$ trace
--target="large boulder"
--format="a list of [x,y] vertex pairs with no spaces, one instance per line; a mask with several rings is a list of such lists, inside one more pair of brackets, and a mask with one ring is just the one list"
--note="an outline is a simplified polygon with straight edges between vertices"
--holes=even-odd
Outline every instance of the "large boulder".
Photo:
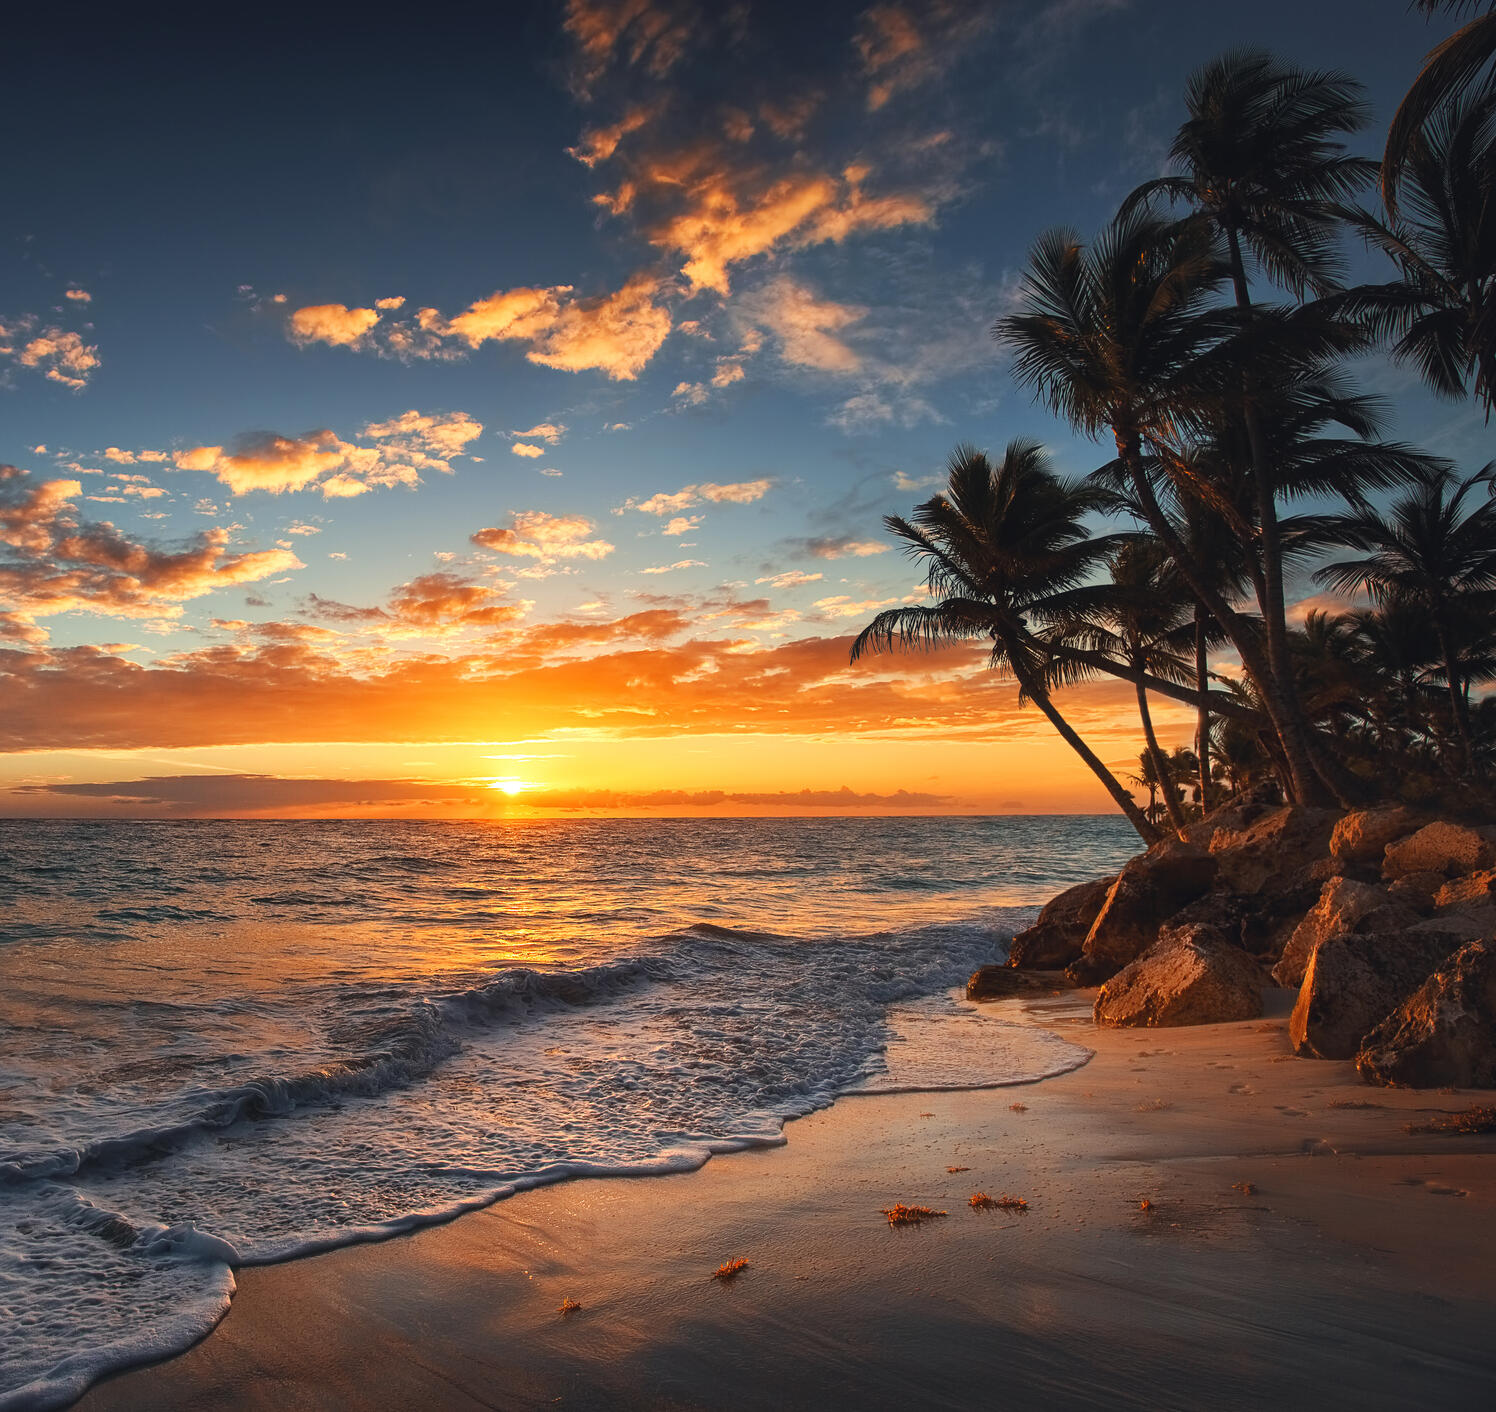
[[1425,819],[1418,811],[1407,806],[1396,805],[1348,813],[1335,824],[1329,843],[1331,856],[1355,867],[1379,867],[1388,845],[1413,833]]
[[1034,925],[1014,936],[1009,946],[1008,966],[1027,968],[1064,968],[1080,956],[1084,942],[1116,878],[1111,876],[1077,885],[1054,897],[1041,911]]
[[1325,883],[1318,900],[1292,933],[1272,974],[1274,981],[1282,987],[1295,988],[1301,984],[1310,957],[1320,942],[1332,936],[1355,931],[1364,920],[1379,914],[1380,929],[1393,930],[1416,922],[1419,916],[1410,908],[1392,901],[1385,887],[1336,876]]
[[1496,845],[1474,829],[1446,821],[1435,821],[1386,847],[1382,868],[1382,876],[1389,881],[1414,872],[1436,872],[1448,877],[1467,874],[1496,864]]
[[1413,935],[1437,935],[1447,938],[1450,951],[1471,941],[1489,938],[1496,933],[1496,905],[1454,907],[1421,921],[1406,929]]
[[1130,861],[1114,881],[1084,941],[1081,960],[1076,965],[1084,984],[1106,979],[1155,943],[1161,926],[1187,904],[1202,896],[1211,886],[1218,870],[1214,859],[1200,847],[1172,838]]
[[1482,940],[1470,942],[1449,958],[1423,984],[1369,1034],[1357,1058],[1358,1071],[1369,1083],[1414,1087],[1496,1088],[1496,944]]
[[1449,881],[1440,886],[1434,896],[1434,906],[1441,911],[1486,906],[1496,903],[1496,869],[1488,868]]
[[1288,1028],[1294,1050],[1302,1056],[1330,1059],[1354,1058],[1366,1036],[1431,975],[1456,946],[1448,933],[1411,930],[1339,935],[1322,940],[1311,955]]
[[1097,1025],[1135,1027],[1169,1027],[1251,1019],[1262,1014],[1263,974],[1256,963],[1215,929],[1205,924],[1165,928],[1156,944],[1102,986],[1092,1011]]
[[1395,900],[1406,904],[1422,915],[1428,915],[1435,910],[1435,897],[1445,883],[1444,874],[1436,872],[1420,871],[1402,875],[1388,884],[1389,895]]
[[1303,906],[1310,906],[1324,878],[1313,876],[1310,870],[1328,855],[1330,839],[1339,816],[1331,810],[1289,806],[1272,810],[1240,830],[1218,830],[1210,841],[1210,854],[1217,860],[1221,884],[1236,892],[1254,895],[1302,890],[1307,883],[1313,890]]

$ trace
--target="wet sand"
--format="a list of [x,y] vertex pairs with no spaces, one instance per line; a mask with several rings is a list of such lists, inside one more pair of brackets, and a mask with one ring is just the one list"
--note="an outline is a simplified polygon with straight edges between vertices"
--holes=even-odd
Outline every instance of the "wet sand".
[[[994,1017],[1037,1019],[1097,1052],[1087,1067],[1034,1086],[977,1092],[854,1097],[787,1127],[787,1146],[717,1158],[694,1175],[580,1182],[539,1190],[406,1238],[241,1272],[232,1310],[214,1333],[182,1357],[110,1378],[77,1404],[91,1412],[125,1409],[818,1408],[1490,1408],[1496,1405],[1496,1138],[1409,1134],[1404,1127],[1493,1096],[1376,1090],[1360,1084],[1350,1064],[1292,1059],[1286,1035],[1287,993],[1277,993],[1269,1020],[1178,1030],[1094,1031],[1084,994],[986,1007]],[[914,1228],[891,1229],[878,1211],[900,1201],[950,1213]],[[1026,1214],[970,1209],[976,1191],[1026,1198]],[[718,1263],[739,1256],[751,1267],[729,1285],[709,1278]]]

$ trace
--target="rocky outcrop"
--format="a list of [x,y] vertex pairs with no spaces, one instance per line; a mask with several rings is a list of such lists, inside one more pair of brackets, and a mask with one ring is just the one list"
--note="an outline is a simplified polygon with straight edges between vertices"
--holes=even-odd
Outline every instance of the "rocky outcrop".
[[1406,904],[1422,915],[1433,913],[1435,896],[1445,882],[1444,874],[1435,872],[1414,872],[1405,874],[1388,884],[1389,895],[1395,900]]
[[1474,829],[1446,821],[1436,821],[1389,845],[1384,856],[1381,875],[1390,881],[1415,872],[1432,872],[1441,874],[1446,878],[1469,873],[1496,865],[1496,845]]
[[[1334,811],[1293,806],[1272,810],[1240,830],[1219,830],[1211,837],[1210,854],[1218,862],[1220,882],[1234,892],[1253,895],[1291,891],[1312,883],[1313,895],[1324,878],[1313,878],[1308,870],[1328,855],[1329,844],[1338,816]],[[1312,895],[1302,904],[1307,907],[1314,900]]]
[[968,1000],[977,1001],[997,1000],[1020,994],[1047,993],[1067,988],[1068,983],[1062,970],[1020,970],[1008,965],[985,965],[974,972],[966,984],[965,995]]
[[1263,974],[1255,962],[1217,930],[1203,923],[1164,930],[1155,945],[1108,981],[1097,996],[1093,1012],[1096,1023],[1109,1026],[1170,1027],[1249,1019],[1261,1015]]
[[1157,939],[1160,928],[1183,907],[1203,895],[1215,880],[1217,868],[1214,858],[1196,845],[1172,838],[1127,863],[1112,885],[1084,941],[1081,958],[1071,970],[1083,985],[1106,979],[1148,949]]
[[1441,911],[1486,906],[1496,903],[1496,869],[1488,868],[1451,880],[1438,888],[1433,899],[1435,907]]
[[1331,856],[1355,867],[1369,867],[1374,870],[1381,864],[1387,845],[1414,833],[1427,818],[1408,806],[1396,805],[1387,807],[1353,812],[1345,815],[1336,823],[1330,838],[1329,850]]
[[1486,939],[1496,934],[1496,906],[1483,906],[1454,908],[1420,921],[1406,930],[1413,935],[1435,935],[1447,938],[1450,950],[1474,940]]
[[1333,936],[1320,942],[1310,957],[1288,1029],[1295,1052],[1307,1057],[1342,1059],[1354,1058],[1366,1036],[1432,974],[1457,945],[1447,932],[1407,930]]
[[1369,1082],[1388,1086],[1480,1088],[1496,1088],[1496,943],[1480,940],[1471,942],[1447,959],[1422,985],[1368,1035],[1356,1061],[1359,1072]]
[[1406,905],[1394,902],[1385,887],[1336,876],[1325,884],[1317,902],[1294,930],[1272,972],[1273,979],[1280,986],[1294,988],[1301,984],[1310,957],[1317,946],[1329,937],[1356,931],[1364,920],[1373,920],[1377,930],[1394,930],[1417,922],[1418,914]]
[[1112,876],[1080,884],[1061,893],[1044,906],[1033,926],[1015,935],[1009,947],[1008,962],[1009,967],[1063,969],[1079,957],[1086,938],[1101,909],[1116,878]]

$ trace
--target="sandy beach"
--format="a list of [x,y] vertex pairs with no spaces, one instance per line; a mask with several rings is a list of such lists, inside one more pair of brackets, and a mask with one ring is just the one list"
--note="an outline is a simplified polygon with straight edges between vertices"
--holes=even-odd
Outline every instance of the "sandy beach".
[[[1096,1051],[1085,1068],[1032,1086],[987,1091],[856,1097],[788,1126],[786,1146],[718,1158],[694,1175],[577,1182],[532,1192],[411,1237],[242,1272],[231,1312],[210,1336],[182,1357],[106,1380],[77,1404],[82,1409],[317,1408],[1221,1407],[1312,1406],[1487,1408],[1496,1404],[1496,1139],[1406,1131],[1481,1095],[1368,1089],[1348,1063],[1297,1060],[1288,1053],[1286,992],[1270,993],[1268,1019],[1179,1030],[1096,1031],[1082,993],[984,1007],[994,1017],[1042,1023]],[[902,1201],[950,1213],[914,1228],[891,1229],[879,1210]],[[972,1210],[977,1191],[1027,1199],[1025,1213]],[[751,1263],[731,1284],[709,1278],[732,1257]]]

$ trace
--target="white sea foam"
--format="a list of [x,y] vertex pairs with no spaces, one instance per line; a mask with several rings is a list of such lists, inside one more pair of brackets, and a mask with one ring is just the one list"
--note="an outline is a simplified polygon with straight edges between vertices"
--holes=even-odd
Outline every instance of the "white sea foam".
[[[233,1288],[232,1269],[409,1231],[550,1181],[693,1170],[715,1154],[783,1142],[783,1123],[848,1093],[1028,1082],[1084,1062],[1088,1053],[1038,1031],[993,1021],[951,994],[973,967],[999,957],[1002,937],[1028,913],[985,906],[966,924],[920,924],[919,912],[951,915],[952,897],[937,894],[918,910],[878,866],[887,837],[860,856],[826,857],[828,830],[796,836],[776,822],[734,835],[737,851],[675,849],[675,874],[635,893],[617,859],[600,866],[584,848],[549,860],[525,856],[533,839],[507,840],[515,866],[544,870],[559,901],[544,929],[515,927],[500,946],[471,933],[346,929],[333,937],[306,927],[188,932],[150,917],[132,939],[69,938],[41,916],[30,945],[0,947],[0,1410],[62,1406],[106,1370],[183,1349],[222,1316]],[[428,850],[379,848],[380,912],[500,887],[471,860],[483,838],[417,834]],[[249,908],[268,883],[250,832],[196,839],[197,877],[170,879],[175,909],[218,917]],[[366,923],[370,906],[356,856],[296,888]],[[696,904],[697,923],[666,934],[646,927],[677,894]],[[76,885],[101,898],[139,888],[98,868]],[[828,896],[843,905],[855,890],[862,926],[827,925]],[[235,846],[245,851],[240,895],[222,881]],[[546,966],[504,964],[527,950]],[[729,904],[753,929],[727,924]]]

